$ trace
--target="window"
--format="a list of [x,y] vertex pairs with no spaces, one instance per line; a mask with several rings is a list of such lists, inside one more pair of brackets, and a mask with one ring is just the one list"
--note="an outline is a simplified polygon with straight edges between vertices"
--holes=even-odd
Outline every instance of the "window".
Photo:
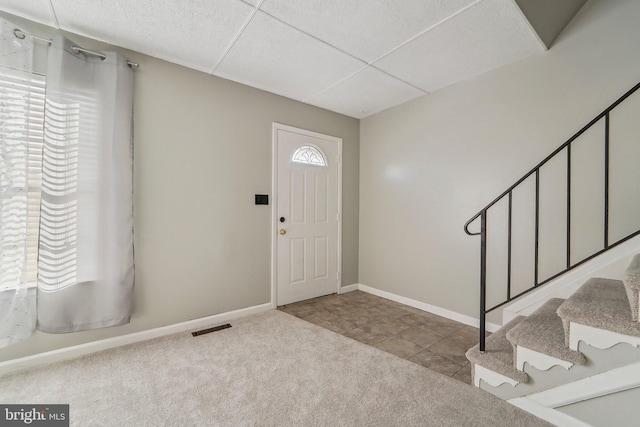
[[310,145],[304,145],[295,150],[292,156],[291,161],[295,163],[299,163],[318,166],[327,166],[327,161],[325,156],[323,152],[318,148],[314,146]]
[[0,291],[12,288],[26,281],[30,285],[36,286],[41,181],[45,81],[44,77],[22,71],[0,67],[0,234],[0,252],[2,256],[0,263],[2,281]]

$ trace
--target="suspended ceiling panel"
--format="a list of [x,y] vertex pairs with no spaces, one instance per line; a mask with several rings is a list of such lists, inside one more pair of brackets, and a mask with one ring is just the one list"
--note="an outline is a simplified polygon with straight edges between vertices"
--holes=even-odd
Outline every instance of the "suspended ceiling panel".
[[545,48],[515,5],[511,1],[493,0],[484,0],[396,50],[373,64],[373,65],[426,91],[431,92],[459,81],[468,79],[482,73],[522,59],[528,56],[545,52]]
[[332,86],[345,77],[364,67],[366,64],[262,12],[258,12],[224,59],[215,71],[216,75],[299,100],[304,100]]
[[186,1],[172,0],[118,0],[98,1],[52,0],[60,28],[82,35],[121,46],[205,72],[210,72],[254,10],[249,4],[236,0],[190,0]]
[[0,0],[0,9],[19,16],[26,17],[36,22],[53,27],[57,27],[56,23],[51,10],[49,0]]
[[[545,46],[514,0],[82,0],[0,0],[0,10],[64,30],[137,51],[169,61],[358,118],[392,107],[413,98],[544,51]],[[564,13],[558,31],[569,21],[561,1],[536,2],[535,17],[554,16],[555,11]],[[575,3],[577,8],[583,0],[570,0]],[[538,0],[517,0],[530,3]]]
[[404,83],[372,67],[368,67],[308,101],[309,103],[353,117],[364,117],[386,109],[390,105],[397,105],[419,97],[425,95],[425,92]]
[[265,0],[261,7],[262,10],[360,59],[371,62],[399,45],[459,11],[477,0],[354,0],[350,1],[340,0]]

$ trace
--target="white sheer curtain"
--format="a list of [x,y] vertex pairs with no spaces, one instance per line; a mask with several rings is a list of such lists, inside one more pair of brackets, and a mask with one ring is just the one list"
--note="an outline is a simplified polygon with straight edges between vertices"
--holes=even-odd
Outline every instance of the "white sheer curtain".
[[38,269],[38,300],[37,329],[51,333],[64,333],[127,324],[131,315],[134,274],[133,253],[132,166],[132,107],[133,73],[123,57],[108,51],[104,60],[94,55],[74,52],[72,42],[61,36],[56,36],[48,53],[40,238]]
[[35,302],[34,293],[29,291],[29,287],[34,287],[36,282],[36,269],[41,165],[40,161],[42,145],[42,117],[44,106],[44,77],[32,74],[33,45],[31,39],[17,39],[13,33],[14,25],[0,18],[0,348],[23,340],[31,335],[35,322]]

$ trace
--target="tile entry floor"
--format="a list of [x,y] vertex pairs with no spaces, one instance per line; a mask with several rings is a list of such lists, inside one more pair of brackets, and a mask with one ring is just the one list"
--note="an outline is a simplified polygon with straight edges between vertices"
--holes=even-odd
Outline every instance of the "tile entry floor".
[[464,354],[470,348],[477,344],[479,331],[475,328],[411,307],[360,291],[330,295],[279,307],[280,310],[353,339],[393,354],[466,383],[471,384],[471,367]]

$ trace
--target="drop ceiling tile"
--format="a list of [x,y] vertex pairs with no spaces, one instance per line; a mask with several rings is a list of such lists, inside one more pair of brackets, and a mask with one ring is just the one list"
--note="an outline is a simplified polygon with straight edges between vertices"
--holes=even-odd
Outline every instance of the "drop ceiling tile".
[[48,0],[32,0],[28,1],[22,0],[3,0],[0,4],[0,10],[18,16],[53,27],[56,27],[55,20],[51,12]]
[[295,99],[304,100],[328,88],[363,67],[365,64],[261,12],[258,12],[216,70],[215,75]]
[[254,10],[251,6],[239,0],[192,0],[186,1],[164,0],[120,0],[98,1],[52,0],[55,12],[62,29],[137,51],[209,73]]
[[345,80],[307,101],[310,104],[341,113],[356,118],[363,118],[376,113],[424,95],[425,93],[372,67],[368,67]]
[[358,58],[370,62],[423,31],[477,0],[346,0],[265,0],[260,9]]
[[436,27],[374,63],[377,67],[429,92],[516,61],[537,53],[542,53],[545,49],[520,11],[511,0],[483,0],[451,19]]

